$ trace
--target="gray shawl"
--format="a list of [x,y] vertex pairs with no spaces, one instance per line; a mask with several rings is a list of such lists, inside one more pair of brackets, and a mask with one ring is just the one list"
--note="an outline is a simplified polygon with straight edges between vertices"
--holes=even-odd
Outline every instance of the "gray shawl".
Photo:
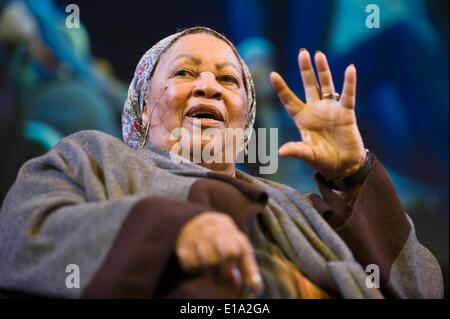
[[[205,177],[209,170],[183,159],[180,164],[173,163],[167,151],[150,146],[134,151],[121,141],[104,133],[92,131],[84,131],[65,138],[47,154],[29,161],[21,168],[16,181],[6,197],[0,213],[0,287],[62,297],[78,297],[101,265],[130,209],[140,200],[149,196],[163,196],[185,201],[190,187],[198,178]],[[302,195],[290,187],[253,177],[238,171],[237,178],[263,189],[270,197],[262,213],[250,221],[245,230],[254,246],[256,256],[264,279],[265,291],[249,297],[293,297],[285,295],[270,284],[270,272],[264,268],[266,258],[270,258],[264,248],[264,242],[268,240],[260,228],[261,223],[287,258],[310,280],[326,291],[333,292],[345,298],[381,298],[380,290],[366,287],[367,275],[346,244]],[[67,275],[66,266],[74,263],[80,267],[80,289],[68,289],[65,284]],[[396,286],[401,290],[401,282]]]

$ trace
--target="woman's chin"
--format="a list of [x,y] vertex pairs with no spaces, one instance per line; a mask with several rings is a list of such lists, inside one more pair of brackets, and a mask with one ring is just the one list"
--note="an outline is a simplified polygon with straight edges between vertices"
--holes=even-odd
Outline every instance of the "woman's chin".
[[224,152],[223,144],[212,139],[205,138],[200,141],[193,141],[191,144],[191,152],[192,156],[196,159],[196,162],[203,162],[207,163],[216,162],[218,163],[223,162],[222,155]]

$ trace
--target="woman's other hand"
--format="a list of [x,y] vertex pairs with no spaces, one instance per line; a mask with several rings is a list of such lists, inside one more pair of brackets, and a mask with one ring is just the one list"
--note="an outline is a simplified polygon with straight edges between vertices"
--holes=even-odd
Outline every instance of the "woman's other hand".
[[306,103],[300,100],[290,89],[278,73],[272,72],[270,78],[272,85],[286,109],[300,131],[302,141],[289,142],[281,146],[279,150],[280,156],[291,156],[302,160],[319,171],[325,178],[334,179],[348,176],[356,172],[364,162],[366,153],[360,133],[357,126],[355,114],[356,70],[353,64],[349,65],[345,70],[343,90],[340,98],[328,98],[335,93],[332,77],[325,54],[317,50],[315,56],[315,62],[319,78],[320,88],[318,87],[310,56],[307,50],[301,49],[298,56],[298,61],[306,97]]
[[231,279],[239,287],[242,283],[257,290],[261,288],[261,278],[258,266],[254,256],[253,248],[246,235],[238,229],[232,218],[225,214],[213,211],[206,211],[193,218],[184,225],[180,231],[175,244],[175,251],[183,270],[190,273],[197,272],[207,269],[216,268],[219,272],[222,279],[227,280]]

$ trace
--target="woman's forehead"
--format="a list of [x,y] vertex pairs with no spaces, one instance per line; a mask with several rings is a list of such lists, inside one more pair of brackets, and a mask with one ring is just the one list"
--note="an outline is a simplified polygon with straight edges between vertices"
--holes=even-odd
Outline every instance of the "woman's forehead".
[[197,64],[212,62],[226,65],[229,63],[233,64],[236,68],[240,69],[240,64],[234,52],[226,42],[210,34],[199,33],[197,34],[189,34],[181,37],[174,43],[164,55],[163,59],[167,62],[172,63],[177,60],[188,59]]

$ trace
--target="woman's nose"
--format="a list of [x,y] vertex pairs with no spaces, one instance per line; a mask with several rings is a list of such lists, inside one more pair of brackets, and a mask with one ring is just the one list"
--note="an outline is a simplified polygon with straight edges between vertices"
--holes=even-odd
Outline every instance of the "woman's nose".
[[223,98],[223,94],[221,85],[217,82],[214,74],[210,72],[203,72],[199,76],[193,89],[193,96],[197,97],[201,97],[217,99],[219,100]]

